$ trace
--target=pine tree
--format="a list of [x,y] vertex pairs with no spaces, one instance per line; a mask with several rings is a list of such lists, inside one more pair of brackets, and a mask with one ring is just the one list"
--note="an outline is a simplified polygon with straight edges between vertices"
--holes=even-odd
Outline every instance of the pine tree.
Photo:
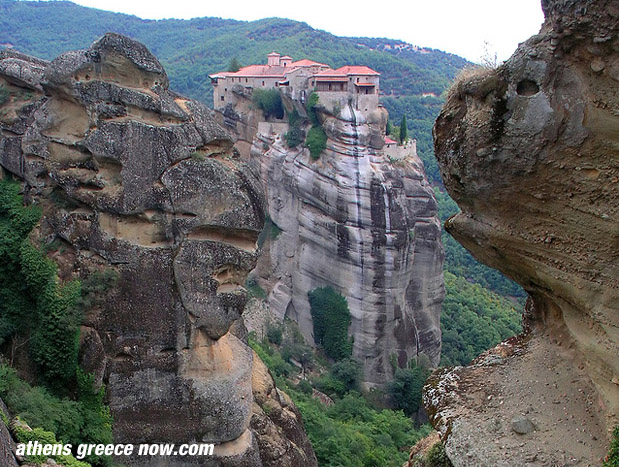
[[388,118],[386,126],[386,133],[387,135],[391,135],[393,131],[393,127],[390,120]]
[[407,138],[407,128],[406,117],[404,114],[401,121],[399,139],[402,145]]
[[228,67],[228,69],[227,71],[231,72],[235,72],[239,71],[242,66],[241,64],[235,56],[231,61]]

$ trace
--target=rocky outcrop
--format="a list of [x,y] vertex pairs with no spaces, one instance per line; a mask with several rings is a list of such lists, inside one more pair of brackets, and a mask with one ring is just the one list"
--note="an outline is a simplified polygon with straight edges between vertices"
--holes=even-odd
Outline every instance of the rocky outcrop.
[[[435,147],[445,185],[463,211],[445,224],[448,231],[480,260],[498,269],[522,285],[531,297],[528,318],[534,340],[543,339],[555,345],[554,352],[566,356],[562,349],[570,349],[571,366],[582,367],[595,386],[608,428],[616,425],[619,411],[619,286],[619,134],[616,130],[619,126],[619,71],[618,4],[609,0],[578,2],[567,0],[544,0],[542,4],[547,18],[540,33],[521,45],[510,60],[495,70],[483,70],[462,79],[453,87],[435,126]],[[551,386],[559,376],[541,367],[537,376]],[[488,435],[479,435],[478,445],[492,442]],[[574,441],[570,436],[562,436],[563,446]],[[455,436],[457,423],[453,421],[450,436]],[[539,346],[532,344],[530,352],[535,355]],[[462,415],[463,424],[470,420],[468,415]]]
[[[133,458],[130,465],[276,465],[260,459],[261,434],[250,426],[253,411],[252,372],[257,360],[246,343],[246,333],[241,316],[246,301],[245,276],[255,265],[258,255],[256,240],[264,222],[263,199],[255,175],[235,159],[229,134],[216,123],[209,108],[169,91],[165,70],[143,45],[117,34],[107,34],[86,50],[69,52],[48,63],[8,51],[0,53],[0,81],[11,93],[1,110],[0,163],[5,171],[23,180],[27,198],[43,207],[44,215],[37,233],[44,240],[60,239],[67,249],[58,259],[61,277],[115,277],[115,283],[99,296],[84,318],[80,353],[83,366],[104,381],[114,421],[115,441],[125,443],[165,442],[169,443],[216,442],[215,458]],[[293,446],[304,444],[294,459],[304,459],[304,466],[316,463],[299,419],[287,420],[281,439]],[[285,438],[292,425],[296,428],[294,439]]]
[[346,298],[352,317],[349,333],[353,340],[353,358],[363,363],[365,380],[368,386],[382,385],[392,377],[394,359],[401,368],[423,355],[433,364],[437,364],[440,356],[439,314],[444,293],[442,271],[443,255],[436,201],[424,173],[421,161],[413,153],[399,160],[391,160],[383,153],[386,112],[382,107],[366,115],[348,106],[335,115],[321,108],[320,118],[328,139],[326,149],[316,161],[311,158],[306,148],[287,148],[281,123],[261,123],[251,151],[252,162],[259,166],[267,193],[268,213],[278,235],[268,235],[256,272],[257,281],[267,291],[271,314],[278,320],[289,318],[297,322],[307,341],[313,343],[313,325],[307,293],[318,287],[331,286]]

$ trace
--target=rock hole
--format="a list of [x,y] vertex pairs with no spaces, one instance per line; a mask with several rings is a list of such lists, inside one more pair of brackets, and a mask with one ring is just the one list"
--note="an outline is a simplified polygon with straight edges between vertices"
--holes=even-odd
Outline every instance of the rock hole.
[[517,86],[517,94],[523,96],[533,96],[539,92],[539,87],[537,83],[529,79],[525,79],[520,81]]

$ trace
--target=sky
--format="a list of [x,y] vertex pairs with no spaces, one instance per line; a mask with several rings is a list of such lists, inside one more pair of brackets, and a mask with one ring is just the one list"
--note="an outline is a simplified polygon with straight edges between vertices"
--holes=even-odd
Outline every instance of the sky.
[[72,0],[80,5],[130,14],[146,19],[178,18],[183,19],[207,16],[250,21],[270,17],[281,17],[306,22],[313,28],[325,30],[339,36],[384,37],[404,41],[418,46],[438,49],[459,55],[473,62],[479,62],[486,58],[491,60],[496,53],[499,62],[508,59],[519,43],[538,32],[543,21],[543,16],[539,0],[394,0],[387,2],[320,0],[301,1],[271,0],[175,0],[171,1],[151,0]]

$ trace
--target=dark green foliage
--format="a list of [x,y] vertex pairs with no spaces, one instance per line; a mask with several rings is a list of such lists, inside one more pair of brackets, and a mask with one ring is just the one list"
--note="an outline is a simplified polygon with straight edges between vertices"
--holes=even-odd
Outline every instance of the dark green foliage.
[[267,119],[271,118],[282,119],[284,116],[284,109],[282,103],[281,96],[278,90],[274,89],[268,89],[254,88],[252,95],[252,100],[256,107],[262,110],[265,118]]
[[401,120],[399,138],[400,143],[404,143],[408,137],[407,132],[407,128],[406,117],[407,116],[403,115]]
[[266,335],[269,342],[277,345],[281,345],[283,336],[282,327],[272,323],[268,323],[266,329]]
[[[303,379],[297,384],[291,383],[282,377],[281,366],[283,360],[276,349],[266,341],[258,342],[253,332],[249,334],[249,343],[273,374],[279,388],[289,394],[303,415],[305,427],[321,466],[328,467],[355,467],[359,466],[386,467],[399,467],[407,460],[409,447],[431,432],[431,428],[427,426],[416,429],[412,421],[400,411],[378,410],[371,406],[367,399],[354,390],[348,392],[343,389],[345,385],[355,388],[359,369],[357,362],[346,360],[338,363],[329,370],[328,378],[342,388],[340,397],[336,398],[332,406],[326,407],[319,401],[311,397],[313,390],[312,385]],[[288,337],[288,331],[284,336],[285,341]]]
[[313,389],[312,385],[306,380],[304,379],[300,381],[299,382],[296,388],[302,393],[306,395],[310,395],[313,393]]
[[397,409],[403,410],[406,415],[410,416],[416,413],[421,406],[422,389],[425,382],[430,373],[430,371],[420,366],[416,366],[409,369],[396,368],[394,378],[387,386],[387,391],[390,397],[391,401]]
[[357,467],[361,466],[376,467],[399,467],[407,460],[409,447],[432,431],[428,426],[417,430],[410,419],[401,412],[388,410],[377,410],[371,407],[365,398],[354,391],[335,401],[334,405],[326,408],[318,401],[288,387],[287,391],[292,397],[303,416],[306,429],[321,467]]
[[293,109],[289,114],[288,112],[289,129],[285,136],[287,144],[291,149],[297,146],[302,143],[305,137],[304,133],[301,127],[303,122],[301,117],[296,109]]
[[242,66],[241,64],[236,57],[234,57],[228,66],[227,71],[231,72],[235,72],[239,71]]
[[259,235],[257,241],[258,245],[261,249],[267,238],[271,240],[275,240],[279,235],[282,231],[273,221],[267,214],[263,230]]
[[19,193],[20,188],[18,184],[10,181],[0,181],[0,276],[2,280],[0,284],[0,345],[17,335],[25,333],[29,326],[37,317],[32,315],[36,307],[34,298],[30,293],[29,288],[21,271],[21,246],[29,233],[37,223],[41,215],[40,209],[33,207],[23,207],[22,199]]
[[246,282],[245,287],[248,293],[248,298],[266,299],[267,295],[265,291],[257,282],[255,278],[248,278]]
[[269,346],[268,341],[260,343],[255,339],[255,335],[250,334],[249,339],[249,344],[273,374],[276,377],[288,377],[295,373],[295,368],[283,359],[280,353],[275,351]]
[[[19,427],[15,429],[17,442],[26,444],[29,442],[37,441],[42,444],[48,444],[55,445],[60,443],[53,432],[44,430],[38,427],[29,432],[28,431]],[[78,460],[71,455],[64,455],[63,454],[50,456],[44,455],[34,455],[26,456],[26,460],[30,463],[35,464],[42,464],[50,457],[65,467],[90,467],[90,464]]]
[[78,338],[80,315],[77,311],[75,306],[80,295],[80,282],[74,281],[64,284],[58,283],[56,277],[56,267],[52,261],[26,241],[21,244],[21,271],[27,283],[35,298],[38,320],[38,324],[32,331],[32,336],[30,344],[30,352],[33,360],[39,368],[42,378],[48,386],[58,389],[65,388],[74,377],[77,366]]
[[317,160],[322,152],[326,149],[327,136],[322,127],[323,126],[313,126],[308,132],[305,144],[308,148],[310,152],[312,159]]
[[[17,377],[15,370],[5,365],[0,365],[0,396],[13,416],[18,416],[31,426],[54,433],[58,440],[75,446],[81,443],[109,443],[113,442],[112,433],[112,419],[108,407],[103,403],[104,389],[102,386],[97,392],[93,390],[93,376],[78,370],[77,375],[77,400],[71,400],[64,398],[58,398],[42,387],[34,387]],[[110,459],[103,457],[90,456],[86,460],[94,465],[109,465]]]
[[77,308],[84,311],[103,306],[106,299],[106,292],[115,287],[121,275],[114,268],[107,268],[100,271],[96,271],[90,274],[82,281],[81,288],[81,296],[77,301]]
[[391,123],[391,120],[388,119],[386,125],[386,134],[388,135],[392,135],[393,133],[393,127]]
[[350,357],[352,353],[352,341],[348,336],[348,328],[351,322],[351,317],[346,299],[331,287],[323,287],[312,290],[308,294],[313,322],[314,332],[314,339],[316,343],[322,346],[327,356],[335,360],[341,360]]
[[5,86],[1,85],[0,86],[0,106],[4,105],[9,99],[10,98],[10,94],[8,90]]
[[423,467],[454,467],[450,460],[447,456],[444,446],[442,442],[436,442],[428,452],[425,457]]
[[359,390],[359,384],[361,379],[362,371],[359,363],[351,359],[347,359],[335,363],[331,368],[329,374],[316,381],[316,385],[321,391],[333,396],[341,397],[353,390]]
[[603,467],[619,467],[619,426],[616,426],[613,432],[613,438],[610,446],[608,455],[604,459]]
[[312,349],[308,346],[302,343],[292,342],[286,342],[282,345],[281,354],[283,359],[289,362],[293,360],[301,364],[304,369],[312,369],[314,361]]
[[476,284],[471,283],[461,277],[445,272],[446,297],[443,306],[443,313],[441,319],[441,325],[443,336],[442,358],[441,363],[447,365],[465,365],[482,352],[494,346],[503,340],[521,331],[521,314],[516,311],[515,303]]
[[3,280],[0,286],[0,342],[30,332],[29,348],[33,360],[39,368],[41,379],[53,388],[62,389],[74,378],[77,362],[77,346],[79,318],[75,305],[80,295],[80,284],[76,281],[63,284],[58,281],[55,264],[42,252],[30,244],[26,238],[40,217],[40,209],[23,206],[18,183],[3,180],[0,184],[0,274]]
[[312,92],[309,96],[306,105],[307,113],[311,123],[313,127],[314,126],[321,125],[317,115],[316,108],[319,102],[319,96],[316,92]]

